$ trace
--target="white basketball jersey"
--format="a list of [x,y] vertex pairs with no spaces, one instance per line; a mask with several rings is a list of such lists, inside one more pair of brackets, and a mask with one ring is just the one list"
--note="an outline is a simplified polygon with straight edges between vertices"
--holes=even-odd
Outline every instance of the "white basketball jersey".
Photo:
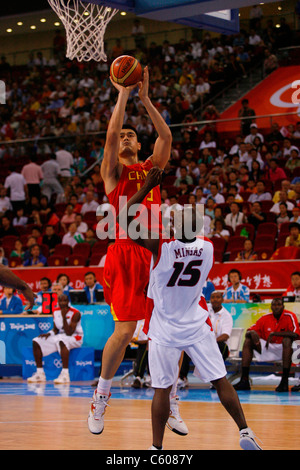
[[151,318],[146,322],[149,326],[148,337],[158,343],[167,346],[181,346],[195,343],[201,339],[201,331],[208,318],[208,313],[205,299],[202,295],[202,290],[213,264],[213,243],[205,238],[197,238],[194,242],[184,243],[178,240],[162,241],[160,252],[156,264],[151,266],[149,283],[147,296],[153,300]]
[[[56,327],[59,331],[60,334],[65,332],[63,326],[63,321],[62,314],[60,309],[55,309],[53,313],[53,320]],[[78,341],[83,338],[83,330],[81,324],[81,319],[77,324],[76,328],[72,336],[75,337]],[[79,310],[77,310],[70,306],[69,310],[66,315],[67,323],[70,324],[73,316]]]

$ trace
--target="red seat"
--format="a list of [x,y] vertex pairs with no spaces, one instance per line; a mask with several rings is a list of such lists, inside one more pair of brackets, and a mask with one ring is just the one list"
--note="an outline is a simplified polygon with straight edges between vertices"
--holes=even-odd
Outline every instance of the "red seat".
[[246,238],[242,236],[232,236],[234,237],[230,237],[227,246],[226,251],[229,252],[239,250],[239,251],[243,250],[244,246],[244,241],[245,243]]
[[219,237],[212,237],[211,240],[214,246],[214,250],[216,251],[220,251],[224,252],[226,246],[226,242],[223,238]]
[[294,247],[283,247],[277,248],[277,249],[273,254],[270,259],[274,260],[275,259],[285,260],[288,259],[299,259],[300,257],[300,248],[296,247],[292,246]]
[[98,266],[101,259],[104,255],[100,254],[93,254],[90,259],[89,264],[91,266]]
[[71,255],[70,255],[67,262],[67,266],[85,266],[87,262],[87,258],[85,256],[73,254]]
[[278,231],[278,227],[276,223],[269,222],[265,222],[260,224],[259,224],[257,229],[256,236],[256,237],[259,235],[273,235],[275,238],[277,235]]
[[275,236],[271,235],[257,235],[254,244],[254,250],[256,251],[263,248],[269,249],[273,252],[274,252],[275,246]]
[[91,248],[89,244],[87,243],[77,243],[73,248],[73,254],[75,255],[79,255],[89,258],[91,250]]
[[220,262],[220,264],[223,260],[223,256],[224,252],[221,250],[215,250],[214,252],[214,256],[215,262]]
[[241,250],[234,250],[230,252],[229,261],[235,261],[237,257]]
[[281,234],[278,236],[277,243],[277,249],[285,246],[286,239],[288,235],[289,234],[283,233],[285,234]]
[[60,255],[52,255],[48,258],[47,262],[48,266],[53,267],[65,266],[65,257]]
[[9,263],[9,267],[13,268],[19,266],[23,264],[23,259],[20,257],[9,257],[8,262]]
[[236,227],[235,232],[235,236],[240,236],[242,230],[245,229],[248,233],[247,239],[248,238],[252,240],[254,239],[255,230],[253,225],[245,223],[246,224],[241,224]]
[[83,217],[83,221],[87,223],[88,224],[93,224],[97,223],[96,212],[97,211],[89,211],[85,213]]
[[268,213],[273,206],[274,204],[272,200],[268,200],[264,201],[260,201],[261,209],[263,213]]
[[289,228],[290,222],[285,222],[281,224],[280,227],[279,235],[286,234],[288,237],[289,233]]
[[92,248],[92,255],[96,254],[103,255],[107,252],[108,245],[108,241],[106,240],[98,240],[100,241],[96,242]]
[[258,260],[269,260],[271,257],[273,253],[273,250],[271,249],[266,248],[263,248],[256,250],[258,258]]
[[59,256],[61,255],[65,257],[65,258],[72,254],[72,248],[70,245],[64,244],[57,244],[55,247],[54,253],[52,254]]

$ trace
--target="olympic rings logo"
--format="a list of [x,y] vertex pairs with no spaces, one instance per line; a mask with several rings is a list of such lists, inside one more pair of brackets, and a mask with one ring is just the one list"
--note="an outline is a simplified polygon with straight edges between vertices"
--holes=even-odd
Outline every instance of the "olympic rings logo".
[[59,359],[55,359],[54,362],[55,367],[58,368],[62,368],[62,361]]
[[49,322],[45,323],[38,323],[38,327],[41,331],[45,331],[50,329],[51,327],[51,323]]

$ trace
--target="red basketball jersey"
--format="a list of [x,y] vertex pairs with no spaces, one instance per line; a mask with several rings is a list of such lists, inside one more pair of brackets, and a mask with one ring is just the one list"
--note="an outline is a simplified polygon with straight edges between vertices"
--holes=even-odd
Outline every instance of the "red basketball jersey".
[[[119,215],[120,205],[120,197],[127,196],[127,203],[135,193],[144,185],[147,174],[153,166],[152,160],[148,159],[144,162],[128,166],[123,165],[123,169],[118,183],[115,189],[108,194],[107,195],[109,202],[116,209],[116,215]],[[160,188],[157,186],[151,190],[143,202],[143,204],[146,208],[148,213],[148,228],[161,234],[161,228],[162,228],[160,208],[161,200]],[[124,230],[117,225],[116,230],[116,239],[120,238],[128,238],[128,237]]]

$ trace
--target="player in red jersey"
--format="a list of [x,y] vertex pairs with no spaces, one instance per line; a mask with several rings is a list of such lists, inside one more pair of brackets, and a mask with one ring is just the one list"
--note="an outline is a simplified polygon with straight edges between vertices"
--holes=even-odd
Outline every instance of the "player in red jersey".
[[[145,318],[146,302],[144,291],[149,279],[150,262],[151,254],[130,240],[125,231],[121,230],[116,226],[116,242],[108,248],[103,274],[104,294],[111,307],[111,311],[115,321],[115,328],[114,332],[107,342],[103,351],[101,373],[97,388],[94,394],[88,421],[89,430],[93,433],[100,434],[103,430],[104,424],[103,417],[110,392],[112,380],[123,359],[125,351],[133,336],[137,320]],[[144,184],[146,175],[153,165],[163,169],[171,155],[172,135],[169,127],[151,101],[148,94],[149,82],[149,70],[145,66],[143,81],[138,83],[139,91],[139,97],[145,108],[153,124],[158,135],[154,146],[153,153],[143,164],[138,162],[138,153],[141,147],[138,141],[136,131],[130,126],[123,126],[126,106],[130,93],[137,86],[124,87],[112,82],[119,93],[116,105],[112,114],[108,127],[101,171],[106,193],[110,204],[114,206],[117,215],[119,211],[120,196],[127,196],[128,201]],[[160,191],[158,186],[147,196],[143,202],[148,208],[161,204]],[[156,230],[160,231],[159,210],[156,216]]]

